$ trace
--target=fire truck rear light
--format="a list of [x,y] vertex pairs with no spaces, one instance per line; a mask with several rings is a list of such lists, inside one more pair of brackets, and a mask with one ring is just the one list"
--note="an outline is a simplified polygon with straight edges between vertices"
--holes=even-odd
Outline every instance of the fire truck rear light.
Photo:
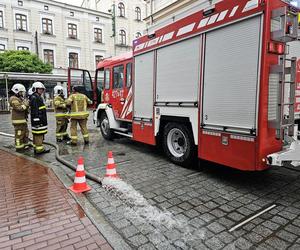
[[272,53],[281,55],[285,54],[286,46],[283,44],[282,43],[270,42],[269,45],[269,53]]

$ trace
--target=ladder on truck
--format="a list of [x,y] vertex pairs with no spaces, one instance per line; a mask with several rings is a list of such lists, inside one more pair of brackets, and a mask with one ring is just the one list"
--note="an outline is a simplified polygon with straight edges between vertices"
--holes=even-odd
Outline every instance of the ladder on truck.
[[295,100],[296,78],[296,68],[297,58],[295,57],[287,60],[286,55],[282,55],[284,56],[280,56],[279,61],[280,61],[279,65],[271,65],[271,74],[279,74],[279,82],[277,92],[278,96],[277,97],[277,110],[275,126],[276,130],[276,139],[283,140],[285,135],[294,136],[295,116]]
[[[276,129],[276,139],[281,140],[285,140],[285,135],[290,136],[294,136],[295,112],[295,102],[296,80],[296,74],[297,58],[293,57],[288,60],[286,52],[284,55],[279,56],[279,65],[272,65],[270,71],[271,74],[277,74],[279,80],[277,88],[277,97],[276,120],[272,122],[273,125]],[[272,32],[272,40],[285,43],[298,40],[298,13],[285,7],[274,10],[272,13],[272,25],[276,27]]]

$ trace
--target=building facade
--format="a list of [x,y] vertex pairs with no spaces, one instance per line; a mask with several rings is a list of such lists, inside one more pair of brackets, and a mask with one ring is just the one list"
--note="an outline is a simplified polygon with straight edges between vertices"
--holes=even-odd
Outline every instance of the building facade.
[[110,14],[65,4],[49,0],[0,0],[0,50],[28,50],[36,54],[45,62],[50,63],[53,67],[53,74],[66,74],[68,67],[82,68],[94,71],[98,61],[105,57],[111,57],[114,53],[114,47],[111,36],[112,19]]
[[112,36],[115,46],[115,54],[118,55],[125,52],[132,50],[132,46],[133,40],[144,34],[146,27],[144,20],[148,14],[147,2],[144,0],[83,0],[82,6],[86,8],[94,8],[99,11],[106,13],[112,14]]

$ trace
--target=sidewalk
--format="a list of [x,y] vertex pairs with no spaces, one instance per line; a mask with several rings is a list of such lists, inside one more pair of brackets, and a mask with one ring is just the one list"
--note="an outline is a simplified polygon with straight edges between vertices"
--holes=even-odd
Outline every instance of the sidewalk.
[[57,178],[51,170],[28,160],[13,155],[0,150],[0,250],[9,249],[49,249],[53,250],[58,249],[112,249],[105,239],[91,222],[82,209],[76,202]]

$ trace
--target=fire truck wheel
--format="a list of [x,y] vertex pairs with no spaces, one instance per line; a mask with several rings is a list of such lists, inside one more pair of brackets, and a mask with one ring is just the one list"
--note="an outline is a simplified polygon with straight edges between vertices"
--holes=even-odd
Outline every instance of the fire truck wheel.
[[108,140],[112,140],[113,138],[113,132],[110,128],[109,120],[106,114],[104,113],[102,113],[100,119],[100,127],[101,133],[104,139]]
[[169,159],[176,164],[184,166],[188,166],[193,160],[195,156],[195,146],[193,136],[191,131],[186,125],[178,123],[169,123],[164,127],[163,140],[163,147],[166,154]]

